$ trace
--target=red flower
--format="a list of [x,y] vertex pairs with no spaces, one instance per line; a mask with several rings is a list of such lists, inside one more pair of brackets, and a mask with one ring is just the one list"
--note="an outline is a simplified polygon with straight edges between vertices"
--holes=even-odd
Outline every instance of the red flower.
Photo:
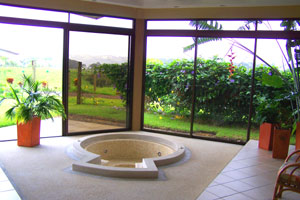
[[237,57],[235,56],[234,55],[234,51],[233,53],[231,48],[231,54],[230,54],[226,56],[230,57],[230,63],[228,68],[227,69],[229,70],[230,74],[228,78],[230,79],[234,74],[233,74],[235,70],[235,66],[233,64],[233,60]]
[[45,87],[47,86],[47,82],[46,81],[42,81],[42,86]]
[[76,87],[78,83],[78,79],[76,77],[74,80],[74,84]]
[[13,83],[14,79],[12,78],[7,78],[6,81],[11,84]]

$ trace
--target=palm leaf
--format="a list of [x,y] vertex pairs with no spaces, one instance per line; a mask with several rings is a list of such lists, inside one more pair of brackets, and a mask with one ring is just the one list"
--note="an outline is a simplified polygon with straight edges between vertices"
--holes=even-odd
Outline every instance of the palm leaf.
[[17,94],[17,92],[10,84],[9,86],[10,90],[14,99],[19,103],[17,104],[20,104],[20,100]]
[[[222,40],[222,38],[215,38],[201,37],[200,39],[199,37],[197,41],[198,45],[199,45],[210,42],[215,41]],[[183,48],[184,53],[185,52],[191,50],[195,47],[195,43],[192,44],[187,46]],[[195,40],[195,38],[192,39]]]
[[197,27],[198,30],[222,30],[222,25],[217,22],[218,21],[208,20],[203,20],[199,21],[190,21],[190,23],[189,24],[194,27]]
[[[190,21],[190,25],[197,28],[197,30],[221,30],[223,29],[221,23],[220,25],[217,21],[209,20],[203,20],[201,21]],[[198,45],[200,45],[208,42],[222,40],[222,38],[211,38],[205,37],[203,38],[198,38],[197,41]],[[193,38],[194,42],[194,43],[183,48],[183,51],[186,52],[193,49],[195,46],[195,38]]]

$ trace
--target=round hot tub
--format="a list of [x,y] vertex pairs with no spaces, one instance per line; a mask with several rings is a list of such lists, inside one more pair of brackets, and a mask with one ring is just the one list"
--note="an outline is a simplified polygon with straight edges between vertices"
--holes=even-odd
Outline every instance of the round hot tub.
[[76,157],[81,160],[73,164],[71,168],[75,171],[79,171],[99,175],[116,177],[139,178],[156,178],[158,175],[158,171],[157,166],[170,164],[176,162],[181,159],[184,155],[185,150],[184,146],[162,138],[139,134],[129,134],[121,133],[115,134],[112,133],[108,134],[103,134],[86,137],[74,142],[73,147]]

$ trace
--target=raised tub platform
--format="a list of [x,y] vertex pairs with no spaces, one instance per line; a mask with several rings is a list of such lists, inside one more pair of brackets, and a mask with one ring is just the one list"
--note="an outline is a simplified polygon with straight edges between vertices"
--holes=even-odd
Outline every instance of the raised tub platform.
[[158,178],[158,171],[157,166],[172,164],[180,160],[185,155],[185,148],[183,145],[158,137],[136,134],[112,133],[107,134],[102,134],[85,137],[74,142],[73,147],[73,152],[80,161],[73,163],[72,168],[73,170],[97,175],[128,178]]

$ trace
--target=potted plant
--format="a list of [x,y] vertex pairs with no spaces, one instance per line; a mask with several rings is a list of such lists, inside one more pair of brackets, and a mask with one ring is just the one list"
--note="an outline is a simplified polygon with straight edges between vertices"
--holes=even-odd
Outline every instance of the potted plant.
[[41,119],[46,119],[51,118],[53,121],[53,114],[59,114],[64,118],[66,117],[63,104],[62,104],[59,96],[56,92],[51,90],[47,87],[43,87],[42,82],[35,81],[29,76],[23,75],[23,83],[18,84],[17,88],[13,87],[12,83],[8,83],[9,90],[4,97],[0,100],[0,104],[5,100],[10,99],[14,102],[9,109],[5,112],[6,117],[16,120],[17,125],[18,141],[18,145],[22,146],[32,147],[40,144],[40,125]]
[[267,150],[272,150],[273,143],[273,139],[274,129],[276,125],[277,127],[279,122],[278,115],[278,102],[268,99],[265,97],[259,97],[258,100],[259,101],[259,105],[256,109],[256,121],[260,124],[259,135],[259,148],[261,148]]

